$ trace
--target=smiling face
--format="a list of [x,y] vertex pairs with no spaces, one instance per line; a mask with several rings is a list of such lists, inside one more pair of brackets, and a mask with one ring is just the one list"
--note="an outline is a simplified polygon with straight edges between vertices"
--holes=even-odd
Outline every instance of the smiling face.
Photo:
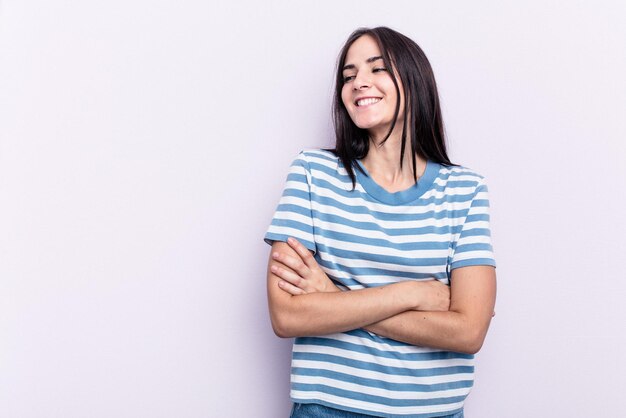
[[[385,66],[380,49],[374,38],[368,35],[363,35],[351,44],[348,50],[342,72],[344,82],[341,93],[341,97],[351,119],[359,128],[367,130],[373,138],[383,138],[388,134],[394,119],[396,105],[398,98],[395,87],[389,71]],[[404,105],[402,85],[396,74],[400,90],[400,108],[395,128],[401,129],[404,114],[403,109]]]

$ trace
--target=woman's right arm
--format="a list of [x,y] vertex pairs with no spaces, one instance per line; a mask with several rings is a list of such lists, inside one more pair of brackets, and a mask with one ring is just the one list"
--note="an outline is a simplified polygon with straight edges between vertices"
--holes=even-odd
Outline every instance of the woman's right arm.
[[[267,271],[267,285],[269,309],[273,330],[280,337],[315,336],[347,331],[367,326],[409,310],[417,309],[420,299],[420,290],[414,281],[406,281],[379,287],[340,292],[319,292],[297,295],[293,295],[280,288],[278,284],[282,279],[271,271],[271,266],[279,263],[274,261],[271,254],[277,252],[308,262],[315,261],[309,252],[301,257],[285,242],[275,241],[272,246]],[[281,264],[280,268],[287,268]]]

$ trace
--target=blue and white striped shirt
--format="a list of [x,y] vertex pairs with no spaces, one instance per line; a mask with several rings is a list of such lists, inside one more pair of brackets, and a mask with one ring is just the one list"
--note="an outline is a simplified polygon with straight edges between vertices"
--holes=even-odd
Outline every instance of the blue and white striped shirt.
[[[429,161],[424,173],[415,186],[392,194],[374,182],[361,162],[357,162],[366,174],[355,169],[357,181],[355,190],[341,161],[331,151],[309,150],[300,153],[291,165],[284,191],[264,239],[268,244],[294,237],[315,253],[315,258],[330,278],[345,290],[380,286],[404,280],[436,279],[449,284],[451,269],[473,265],[495,265],[490,237],[487,188],[481,176],[464,167],[448,167]],[[294,402],[323,404],[334,408],[384,417],[435,417],[460,411],[473,383],[473,355],[415,346],[380,336],[361,329],[321,336],[296,338],[293,347],[291,381],[291,397]]]

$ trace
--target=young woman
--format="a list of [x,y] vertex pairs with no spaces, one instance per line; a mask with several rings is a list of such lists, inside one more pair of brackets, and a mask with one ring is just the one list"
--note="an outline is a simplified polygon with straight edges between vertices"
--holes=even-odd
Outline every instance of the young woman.
[[417,43],[387,27],[358,30],[349,37],[339,56],[334,104],[336,147],[332,150],[301,151],[291,166],[285,189],[264,241],[272,245],[267,277],[269,308],[274,332],[281,337],[294,337],[291,379],[292,417],[463,417],[463,403],[473,384],[473,355],[481,348],[493,313],[496,292],[495,265],[490,240],[487,188],[482,177],[470,169],[452,164],[447,156],[437,89],[431,66]]

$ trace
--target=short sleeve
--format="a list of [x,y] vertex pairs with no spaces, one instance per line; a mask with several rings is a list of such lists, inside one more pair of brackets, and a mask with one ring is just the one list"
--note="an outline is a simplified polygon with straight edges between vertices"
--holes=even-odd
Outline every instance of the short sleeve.
[[471,203],[457,239],[453,244],[453,248],[450,265],[450,270],[461,267],[477,265],[485,265],[496,266],[491,240],[488,190],[487,186],[482,179],[478,183],[472,198]]
[[264,237],[264,241],[271,246],[274,241],[281,241],[286,242],[289,237],[295,238],[310,250],[316,253],[316,248],[313,230],[313,222],[310,181],[311,177],[309,165],[302,151],[291,164],[282,195],[269,227]]

